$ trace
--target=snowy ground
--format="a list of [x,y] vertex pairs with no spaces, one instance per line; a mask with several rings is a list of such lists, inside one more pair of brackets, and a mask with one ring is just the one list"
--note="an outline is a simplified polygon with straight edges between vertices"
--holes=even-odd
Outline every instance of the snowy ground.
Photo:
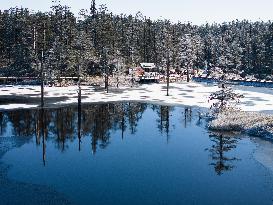
[[[219,89],[216,85],[208,85],[201,83],[189,82],[191,83],[171,83],[169,92],[170,96],[166,96],[166,84],[145,84],[134,88],[124,87],[117,89],[112,87],[107,94],[102,88],[98,89],[91,86],[82,86],[82,102],[85,103],[104,102],[125,101],[132,101],[149,102],[161,104],[176,105],[197,106],[203,108],[209,108],[208,97],[211,93]],[[21,108],[29,108],[38,107],[40,102],[40,86],[0,86],[0,110],[16,109]],[[235,91],[241,93],[246,97],[241,100],[240,108],[245,111],[261,111],[273,114],[273,89],[269,88],[262,88],[238,86],[234,87]],[[78,90],[77,86],[70,86],[68,87],[45,87],[45,106],[51,107],[77,103]]]

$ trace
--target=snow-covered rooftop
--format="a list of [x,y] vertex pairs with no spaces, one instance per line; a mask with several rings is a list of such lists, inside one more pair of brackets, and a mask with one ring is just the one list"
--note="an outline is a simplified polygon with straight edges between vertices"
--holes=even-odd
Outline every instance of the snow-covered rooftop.
[[153,69],[151,68],[156,68],[155,64],[153,63],[140,63],[141,67],[144,68],[150,68]]

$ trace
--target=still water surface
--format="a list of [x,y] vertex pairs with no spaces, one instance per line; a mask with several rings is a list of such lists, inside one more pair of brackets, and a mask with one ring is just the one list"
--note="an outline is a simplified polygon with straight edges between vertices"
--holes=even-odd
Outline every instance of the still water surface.
[[[211,204],[272,204],[273,194],[272,172],[255,160],[253,154],[256,148],[256,144],[251,137],[209,132],[205,127],[205,121],[199,119],[196,108],[172,107],[130,102],[126,103],[102,104],[40,110],[23,110],[2,112],[0,118],[1,123],[0,136],[2,145],[0,149],[4,149],[4,139],[10,139],[13,145],[0,154],[0,163],[8,165],[7,177],[11,180],[27,184],[33,184],[53,189],[70,203],[75,204]],[[16,197],[16,192],[7,193]]]

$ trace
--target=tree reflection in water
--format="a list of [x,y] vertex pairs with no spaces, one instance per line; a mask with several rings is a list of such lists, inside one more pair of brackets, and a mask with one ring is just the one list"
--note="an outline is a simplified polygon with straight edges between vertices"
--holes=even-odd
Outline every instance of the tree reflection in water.
[[63,152],[68,149],[69,143],[66,142],[78,139],[79,142],[78,149],[81,150],[81,139],[84,137],[91,137],[91,151],[95,154],[98,146],[103,149],[110,143],[110,130],[121,130],[121,137],[123,138],[127,127],[133,135],[136,132],[138,123],[147,107],[147,105],[142,103],[116,103],[100,104],[84,106],[81,103],[81,98],[79,94],[77,107],[65,107],[53,109],[40,108],[35,110],[17,110],[6,112],[0,112],[0,130],[2,136],[6,130],[8,122],[11,124],[12,135],[26,139],[30,139],[35,135],[36,145],[40,147],[41,143],[43,147],[43,160],[45,164],[46,140],[51,139],[56,143],[56,147]]
[[128,122],[130,128],[131,134],[135,134],[137,130],[137,126],[139,121],[142,117],[142,115],[147,108],[147,104],[139,103],[132,103],[128,102],[130,103],[126,104],[126,110],[125,108],[127,114]]
[[190,107],[185,107],[184,109],[183,116],[183,120],[182,120],[184,125],[184,129],[185,127],[186,129],[188,124],[191,125],[193,115],[192,114],[192,108]]
[[[81,151],[81,143],[83,138],[90,138],[90,149],[93,154],[97,153],[98,146],[102,149],[106,148],[109,144],[111,131],[120,131],[122,140],[128,131],[132,134],[136,133],[139,122],[149,105],[142,103],[112,103],[104,104],[82,105],[80,93],[78,99],[78,106],[49,109],[42,108],[35,110],[18,110],[6,112],[0,112],[0,130],[1,136],[8,130],[7,127],[11,128],[12,135],[25,140],[30,140],[34,135],[37,147],[42,145],[43,153],[42,157],[44,165],[46,164],[46,142],[49,140],[53,141],[58,149],[63,152],[71,145],[70,141],[78,140],[78,150]],[[208,150],[216,173],[219,175],[226,171],[232,170],[234,166],[233,162],[238,159],[234,157],[228,157],[227,153],[236,148],[237,138],[223,134],[215,133],[209,135],[212,145]],[[158,117],[156,121],[158,128],[161,134],[166,134],[168,143],[170,131],[171,112],[175,109],[172,107],[155,105],[151,105],[150,108],[157,113]],[[186,107],[182,112],[182,126],[186,128],[195,118],[192,109]]]
[[7,117],[4,113],[0,112],[0,135],[4,135],[3,134],[6,130],[7,125],[8,121]]
[[217,175],[222,175],[225,171],[229,171],[233,169],[234,165],[233,166],[234,161],[238,160],[240,160],[235,157],[231,157],[227,156],[230,151],[236,148],[237,143],[238,139],[231,135],[220,133],[213,133],[209,135],[209,136],[213,144],[210,149],[206,149],[210,152],[210,156],[212,160],[212,162],[210,165],[214,166],[214,169]]
[[169,142],[170,123],[170,113],[173,109],[172,107],[166,106],[157,106],[159,107],[154,107],[155,110],[157,110],[157,115],[158,113],[159,119],[157,120],[158,126],[158,128],[161,133],[162,134],[166,133],[167,143]]
[[45,139],[47,131],[46,133],[47,128],[46,130],[46,125],[44,113],[44,108],[42,108],[40,109],[40,113],[39,117],[41,129],[40,128],[42,139],[43,155],[42,154],[43,161],[44,167],[46,163],[46,141]]

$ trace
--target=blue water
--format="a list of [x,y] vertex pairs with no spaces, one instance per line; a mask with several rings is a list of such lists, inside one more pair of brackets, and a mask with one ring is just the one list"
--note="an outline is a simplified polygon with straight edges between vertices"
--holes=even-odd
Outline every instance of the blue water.
[[[257,82],[247,81],[231,80],[226,81],[230,84],[236,85],[239,86],[245,86],[260,87],[273,88],[273,82]],[[207,78],[193,77],[193,80],[197,82],[200,82],[210,84],[218,84],[220,80],[218,79],[211,78]]]
[[[79,116],[77,107],[50,109],[42,111],[36,110],[15,111],[2,113],[2,130],[0,137],[13,138],[18,145],[10,149],[0,158],[0,162],[9,165],[7,176],[11,180],[50,187],[65,196],[67,200],[73,204],[211,204],[273,204],[273,188],[272,173],[252,157],[257,145],[247,136],[232,135],[224,133],[211,133],[205,128],[206,122],[198,117],[197,108],[170,107],[137,103],[116,103],[114,104],[89,105],[81,107],[81,116]],[[78,116],[82,120],[78,126]],[[79,127],[81,132],[78,134]]]

